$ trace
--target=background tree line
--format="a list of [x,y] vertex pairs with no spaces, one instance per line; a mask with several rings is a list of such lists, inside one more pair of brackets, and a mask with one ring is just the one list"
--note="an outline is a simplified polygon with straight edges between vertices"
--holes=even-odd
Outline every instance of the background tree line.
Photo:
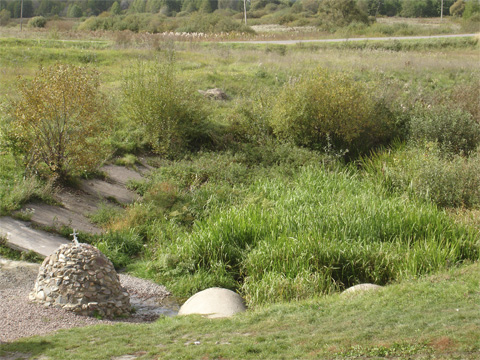
[[[219,10],[243,11],[243,0],[237,0],[103,0],[69,1],[59,0],[23,0],[23,17],[44,16],[63,16],[72,17],[95,16],[107,11],[114,14],[129,13],[162,13],[167,16],[174,16],[180,12],[190,13],[196,11],[210,13]],[[436,17],[440,16],[442,0],[302,0],[251,0],[247,2],[248,10],[274,9],[278,7],[291,7],[297,12],[305,12],[315,14],[330,7],[351,10],[359,10],[370,16]],[[480,11],[480,2],[476,0],[443,0],[443,15],[461,15],[465,10],[469,15]],[[0,10],[6,10],[11,18],[19,18],[21,14],[21,0],[0,0]]]

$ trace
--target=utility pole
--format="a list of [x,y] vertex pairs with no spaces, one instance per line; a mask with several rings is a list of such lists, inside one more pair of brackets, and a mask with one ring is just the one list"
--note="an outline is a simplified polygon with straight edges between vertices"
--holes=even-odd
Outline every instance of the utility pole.
[[21,9],[20,20],[20,29],[22,32],[23,22],[23,0],[21,0],[21,7],[20,11]]
[[247,19],[246,4],[246,0],[244,0],[244,17],[245,25],[247,25]]
[[443,10],[444,0],[442,0],[441,3],[441,20],[443,20]]

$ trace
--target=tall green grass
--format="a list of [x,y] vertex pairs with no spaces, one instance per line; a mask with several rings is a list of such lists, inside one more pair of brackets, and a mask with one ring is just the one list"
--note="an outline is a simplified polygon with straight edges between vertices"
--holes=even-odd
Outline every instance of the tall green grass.
[[155,262],[150,263],[150,271],[156,274],[156,278],[181,297],[209,286],[222,286],[240,290],[250,305],[311,297],[362,282],[384,284],[407,277],[415,276],[459,263],[466,259],[479,259],[479,244],[474,231],[456,224],[432,204],[407,201],[404,197],[389,194],[380,187],[345,168],[330,172],[319,166],[309,166],[299,170],[292,178],[264,178],[251,185],[250,196],[244,202],[219,211],[194,224],[191,232],[180,236],[168,246],[160,248]]
[[50,183],[46,183],[36,177],[24,177],[24,168],[21,162],[16,161],[12,154],[0,152],[0,217],[20,208],[26,202],[36,199],[46,201],[51,200],[52,187]]

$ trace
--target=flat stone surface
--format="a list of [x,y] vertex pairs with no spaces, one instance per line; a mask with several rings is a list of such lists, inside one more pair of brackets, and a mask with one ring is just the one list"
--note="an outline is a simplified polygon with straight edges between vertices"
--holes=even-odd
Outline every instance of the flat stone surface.
[[99,199],[114,199],[119,202],[123,204],[128,204],[133,202],[138,199],[139,196],[134,192],[127,189],[122,185],[114,182],[111,183],[106,181],[97,179],[87,180],[81,183],[81,189],[86,192],[90,194],[98,196]]
[[[23,210],[31,213],[31,221],[37,224],[50,227],[57,229],[61,228],[63,226],[67,226],[76,229],[74,230],[93,234],[98,234],[102,232],[102,230],[91,223],[87,217],[83,213],[62,207],[39,203],[29,203]],[[82,201],[78,202],[82,204]]]
[[127,168],[122,166],[114,165],[106,165],[101,168],[101,171],[103,171],[107,174],[108,178],[115,182],[120,183],[118,184],[126,185],[128,181],[134,180],[135,181],[141,181],[145,178],[140,174],[148,171],[148,169],[142,166],[138,167],[140,173],[132,169]]
[[70,243],[70,241],[57,235],[52,234],[47,232],[31,228],[28,223],[8,217],[0,217],[0,236],[5,236],[8,244],[10,247],[25,251],[31,250],[43,256],[47,256],[57,250],[61,245]]
[[237,313],[246,311],[246,308],[243,299],[236,293],[230,290],[221,288],[209,288],[198,293],[189,298],[182,306],[179,311],[178,315],[200,314],[205,315],[210,318],[216,318],[231,317]]

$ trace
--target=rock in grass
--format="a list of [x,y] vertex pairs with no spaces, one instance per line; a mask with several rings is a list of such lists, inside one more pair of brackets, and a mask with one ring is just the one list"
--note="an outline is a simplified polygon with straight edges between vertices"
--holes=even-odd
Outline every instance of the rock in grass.
[[342,294],[350,294],[367,291],[374,291],[378,290],[382,288],[383,287],[375,284],[365,283],[364,284],[360,284],[350,287],[343,292]]
[[215,89],[210,89],[205,91],[201,90],[198,90],[198,92],[204,96],[204,97],[216,100],[227,100],[228,98],[227,94],[221,89],[217,88],[213,88]]
[[244,312],[246,309],[243,299],[236,293],[230,290],[221,288],[209,288],[198,293],[189,298],[181,307],[178,314],[181,315],[198,314],[205,315],[209,318],[217,318],[230,317],[240,312]]

